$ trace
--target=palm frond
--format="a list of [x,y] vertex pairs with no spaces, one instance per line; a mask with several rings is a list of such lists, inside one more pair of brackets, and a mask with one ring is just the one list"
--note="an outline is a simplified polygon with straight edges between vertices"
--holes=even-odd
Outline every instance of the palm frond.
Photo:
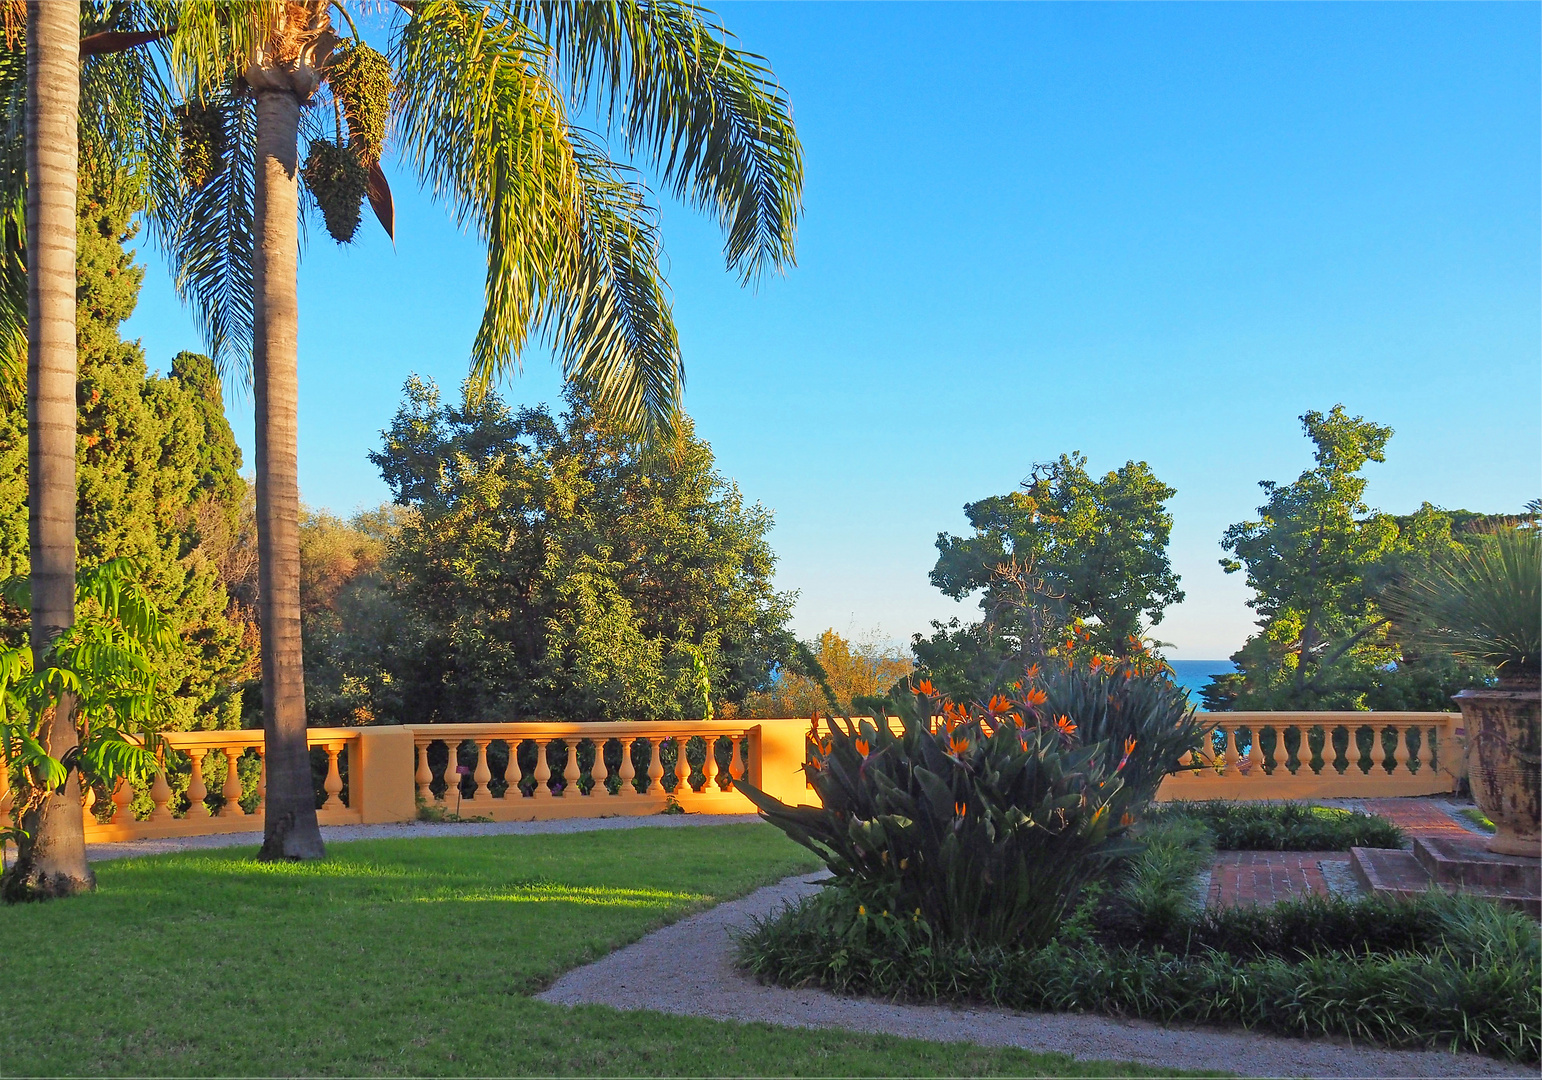
[[661,253],[656,217],[641,185],[622,176],[619,167],[582,139],[575,138],[576,156],[584,181],[579,276],[547,312],[544,327],[562,359],[565,376],[592,389],[596,405],[623,429],[657,443],[678,433],[684,375],[677,334],[658,261]]
[[200,188],[190,188],[181,176],[174,147],[176,123],[168,107],[159,111],[153,122],[173,149],[151,159],[147,189],[150,196],[146,214],[153,237],[168,257],[179,297],[193,309],[210,353],[223,375],[235,371],[248,378],[252,344],[253,293],[252,260],[254,247],[253,204],[255,181],[255,110],[251,99],[228,85],[222,89],[207,89],[205,98],[220,115],[227,150],[225,167]]
[[623,129],[630,151],[647,156],[677,197],[716,214],[725,231],[725,261],[748,284],[766,271],[793,266],[796,222],[801,210],[803,160],[790,105],[763,57],[737,49],[726,31],[707,24],[708,11],[678,0],[617,0],[573,4],[558,0],[505,0],[496,7],[525,24],[552,46],[563,77],[580,103],[594,103]]
[[393,60],[397,75],[397,125],[401,149],[436,198],[448,202],[462,227],[473,227],[488,245],[486,309],[472,352],[473,379],[482,387],[516,364],[531,325],[578,264],[580,181],[562,101],[545,75],[540,42],[515,20],[494,20],[482,5],[464,0],[432,0],[417,5],[395,43]]

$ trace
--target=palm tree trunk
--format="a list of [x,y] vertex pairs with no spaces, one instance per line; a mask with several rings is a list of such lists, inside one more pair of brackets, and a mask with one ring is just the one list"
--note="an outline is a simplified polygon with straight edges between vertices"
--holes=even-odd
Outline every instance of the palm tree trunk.
[[257,94],[254,289],[255,294],[253,359],[256,423],[256,476],[263,704],[267,774],[264,841],[259,858],[266,860],[322,858],[325,852],[318,827],[307,742],[299,595],[297,440],[297,378],[298,140],[299,102],[292,90],[264,89]]
[[[33,0],[28,3],[26,151],[27,172],[29,519],[32,643],[35,663],[40,662],[53,638],[73,624],[75,581],[77,122],[79,90],[79,13],[76,5]],[[20,845],[17,863],[6,876],[3,892],[7,899],[65,896],[94,888],[94,878],[85,855],[80,773],[70,766],[64,786],[48,793],[21,823],[29,835]],[[78,740],[71,701],[65,697],[47,720],[43,732],[47,752],[71,766]]]

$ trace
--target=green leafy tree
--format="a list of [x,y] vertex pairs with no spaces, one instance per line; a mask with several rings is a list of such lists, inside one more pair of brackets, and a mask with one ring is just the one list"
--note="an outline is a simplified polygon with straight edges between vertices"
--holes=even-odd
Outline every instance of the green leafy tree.
[[510,410],[493,394],[445,406],[433,384],[413,379],[375,461],[404,511],[390,532],[380,575],[359,579],[338,594],[337,631],[308,639],[318,684],[353,688],[369,717],[390,720],[502,720],[533,716],[569,719],[637,719],[702,716],[708,702],[719,712],[766,686],[771,667],[787,657],[790,597],[771,588],[774,557],[764,539],[772,517],[714,470],[710,448],[688,432],[670,455],[649,454],[605,423],[575,390],[559,419],[543,408]]
[[917,634],[912,642],[919,669],[944,692],[961,700],[986,696],[1023,665],[1040,642],[1057,638],[1073,625],[1085,627],[1094,646],[1113,655],[1128,655],[1149,627],[1160,622],[1166,607],[1184,599],[1166,553],[1173,520],[1165,505],[1176,491],[1157,479],[1147,463],[1131,461],[1097,479],[1087,472],[1085,455],[1074,453],[1036,466],[1019,490],[964,506],[974,534],[960,537],[940,532],[931,583],[955,600],[979,593],[984,618],[975,624],[936,623],[930,639]]
[[1491,523],[1504,519],[1462,511],[1446,511],[1426,503],[1414,514],[1398,517],[1372,510],[1364,501],[1366,464],[1383,461],[1392,429],[1348,414],[1337,405],[1329,413],[1309,412],[1300,419],[1314,446],[1315,465],[1291,483],[1261,482],[1267,497],[1257,519],[1232,525],[1224,534],[1221,546],[1233,554],[1220,562],[1228,573],[1244,572],[1254,595],[1247,603],[1260,613],[1259,629],[1232,658],[1240,672],[1215,679],[1202,693],[1208,709],[1445,709],[1454,690],[1482,682],[1490,673],[1407,641],[1379,601],[1394,582],[1423,571]]
[[[11,902],[56,894],[56,885],[46,879],[52,859],[46,848],[60,837],[40,827],[52,798],[73,774],[110,792],[119,779],[143,779],[156,768],[155,735],[165,726],[165,697],[158,684],[159,659],[182,648],[165,626],[148,594],[138,586],[133,560],[116,559],[80,573],[74,602],[79,619],[52,638],[37,662],[28,638],[0,652],[0,752],[13,798],[11,826],[0,833],[17,844],[19,856],[0,881],[0,896]],[[25,611],[32,607],[28,578],[12,577],[3,584],[6,602]],[[74,728],[76,737],[63,751],[49,744],[48,728],[61,713]]]

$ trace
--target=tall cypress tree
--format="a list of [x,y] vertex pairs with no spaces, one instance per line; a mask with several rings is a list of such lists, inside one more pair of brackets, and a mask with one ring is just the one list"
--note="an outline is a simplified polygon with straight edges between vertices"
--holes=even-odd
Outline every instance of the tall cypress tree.
[[[172,728],[184,730],[239,726],[242,685],[255,673],[250,634],[231,604],[217,568],[246,490],[239,473],[241,456],[224,413],[219,379],[209,358],[186,351],[173,358],[169,375],[150,373],[140,343],[121,339],[119,327],[135,308],[144,274],[125,245],[137,234],[132,203],[81,188],[77,263],[78,421],[77,450],[77,536],[79,565],[89,566],[120,555],[135,558],[143,569],[143,583],[164,613],[171,631],[190,647],[164,661],[163,684],[169,695]],[[0,575],[27,574],[27,450],[25,406],[19,403],[0,409]],[[3,631],[12,639],[27,627],[22,612],[6,611]]]

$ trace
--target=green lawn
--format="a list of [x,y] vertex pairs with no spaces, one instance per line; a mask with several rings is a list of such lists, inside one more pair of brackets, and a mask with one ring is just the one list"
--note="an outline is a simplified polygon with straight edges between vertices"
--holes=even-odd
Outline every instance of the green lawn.
[[814,865],[809,855],[767,825],[551,835],[358,842],[334,845],[328,862],[312,865],[256,864],[248,848],[101,863],[97,894],[69,901],[0,909],[0,937],[5,949],[0,1075],[508,1074],[709,1075],[1158,1075],[1160,1070],[1073,1061],[1065,1056],[645,1014],[546,1005],[528,998],[563,972],[689,913]]

